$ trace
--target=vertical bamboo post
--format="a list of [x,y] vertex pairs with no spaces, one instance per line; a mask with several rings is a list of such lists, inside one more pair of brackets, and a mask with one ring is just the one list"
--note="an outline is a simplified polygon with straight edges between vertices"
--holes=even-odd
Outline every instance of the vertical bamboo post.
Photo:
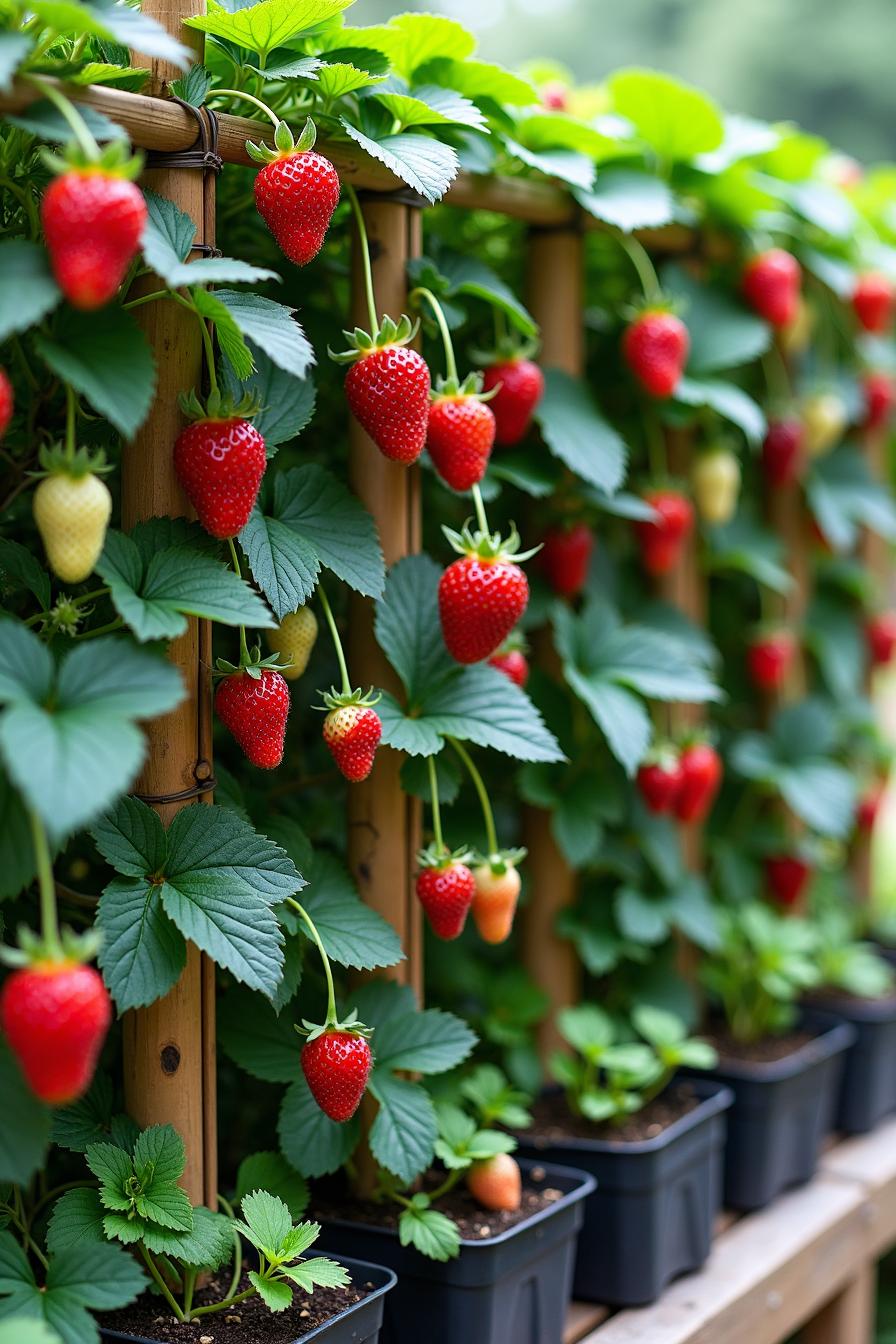
[[[407,958],[386,973],[414,988],[419,1002],[422,998],[422,916],[414,892],[415,855],[420,846],[421,812],[419,801],[403,793],[399,782],[401,756],[396,752],[383,748],[367,781],[350,786],[348,801],[348,861],[363,899],[396,928]],[[355,421],[350,426],[349,474],[351,486],[376,523],[387,565],[420,550],[421,538],[419,467],[409,468],[387,460]],[[421,221],[419,211],[396,201],[367,199],[362,205],[370,245],[375,292],[380,311],[397,319],[405,310],[407,301],[406,263],[421,252]],[[370,600],[352,596],[348,645],[350,670],[357,684],[396,690],[395,677],[374,638]],[[368,327],[360,252],[356,242],[352,272],[352,324]]]
[[[543,1061],[562,1041],[552,1021],[557,1010],[577,1002],[581,992],[580,962],[570,941],[559,938],[554,928],[559,914],[574,903],[577,883],[575,872],[568,866],[552,835],[550,812],[532,806],[524,808],[524,842],[528,850],[528,901],[522,917],[522,956],[527,972],[549,998],[549,1015],[538,1030],[538,1048]],[[541,329],[542,363],[578,377],[584,370],[584,241],[582,232],[573,226],[558,230],[532,230],[528,244],[529,307]],[[535,656],[549,670],[556,670],[556,655],[542,643]]]
[[[167,996],[147,1008],[126,1014],[124,1025],[124,1065],[126,1108],[142,1126],[170,1122],[184,1138],[187,1160],[183,1184],[192,1201],[215,1205],[217,1192],[214,995],[214,967],[189,943],[186,968],[177,985]],[[156,396],[148,420],[122,455],[122,521],[125,528],[153,515],[189,515],[190,508],[173,471],[172,448],[182,423],[177,404],[178,392],[198,386],[201,376],[201,342],[193,316],[171,303],[154,303],[138,309],[136,314],[154,350],[158,369]],[[182,705],[172,713],[147,725],[148,757],[138,785],[139,793],[164,797],[188,789],[211,775],[209,695],[209,633],[207,624],[192,620],[186,634],[172,643],[169,656],[181,672],[188,695]],[[206,175],[194,169],[147,170],[143,182],[188,213],[197,226],[197,243],[212,243],[214,236],[214,186]],[[205,9],[202,0],[144,0],[144,11],[182,39],[181,20]],[[177,72],[167,62],[136,56],[135,63],[151,67],[151,92],[158,95]],[[156,808],[166,825],[183,803],[162,803]]]

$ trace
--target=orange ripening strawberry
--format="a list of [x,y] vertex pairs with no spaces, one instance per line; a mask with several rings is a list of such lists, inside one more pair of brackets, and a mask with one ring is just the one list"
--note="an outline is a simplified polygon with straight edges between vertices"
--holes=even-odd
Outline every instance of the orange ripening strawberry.
[[583,521],[568,527],[555,527],[546,531],[538,561],[553,591],[559,596],[573,597],[579,594],[585,585],[594,544],[594,534]]
[[0,368],[0,441],[4,437],[11,421],[14,408],[14,397],[12,385],[9,378],[4,369]]
[[694,511],[691,502],[681,492],[670,489],[654,489],[644,493],[644,500],[654,511],[655,517],[648,520],[638,520],[634,525],[640,547],[642,563],[646,572],[652,576],[657,577],[672,571],[680,562],[684,544],[694,528]]
[[222,540],[235,537],[247,523],[258,495],[267,460],[265,440],[245,416],[254,408],[247,400],[237,405],[212,393],[204,409],[195,394],[180,399],[182,410],[193,420],[180,433],[175,443],[173,459],[176,474],[204,529],[213,537]]
[[482,1207],[492,1211],[515,1212],[520,1208],[522,1196],[522,1183],[520,1167],[511,1154],[499,1153],[487,1159],[472,1164],[466,1175],[466,1183],[469,1191]]
[[428,430],[431,383],[429,369],[421,355],[408,347],[417,330],[405,314],[397,324],[391,317],[384,317],[376,331],[371,334],[362,331],[344,332],[349,346],[344,352],[328,351],[336,362],[350,364],[345,381],[345,391],[350,411],[384,456],[405,465],[415,462],[423,450]]
[[690,348],[690,339],[687,327],[681,319],[667,309],[649,309],[636,318],[626,329],[623,336],[622,349],[626,363],[637,380],[650,395],[665,400],[673,395],[684,371]]
[[0,1025],[32,1092],[48,1105],[66,1105],[78,1099],[89,1087],[112,1015],[110,999],[100,974],[93,968],[73,961],[43,959],[12,973],[5,982],[0,997]]
[[464,492],[482,480],[495,442],[495,418],[491,408],[479,398],[481,379],[474,374],[462,384],[457,385],[456,380],[443,380],[439,385],[429,408],[426,445],[434,466],[442,480],[454,490]]
[[473,918],[480,936],[488,944],[498,944],[506,940],[511,931],[521,888],[520,874],[512,861],[500,856],[492,856],[474,869],[475,892],[472,905]]
[[441,939],[453,940],[462,933],[475,893],[475,882],[473,874],[465,861],[468,855],[465,851],[458,854],[437,853],[434,847],[419,854],[420,867],[415,884],[416,894],[426,914],[433,932]]
[[450,653],[459,663],[470,664],[487,659],[500,647],[525,611],[529,595],[528,580],[516,560],[528,558],[532,552],[517,556],[519,538],[514,531],[505,543],[497,534],[471,533],[466,527],[460,535],[446,530],[446,536],[461,556],[444,571],[439,582],[438,597],[440,619],[444,641]]
[[777,328],[788,326],[797,316],[802,280],[802,269],[794,256],[781,248],[772,248],[754,257],[747,263],[742,276],[741,287],[745,298],[752,308],[771,325]]
[[869,371],[862,378],[865,407],[862,427],[867,430],[881,429],[889,425],[896,405],[896,385],[890,375],[882,371]]
[[340,199],[340,181],[333,164],[325,157],[313,150],[316,134],[314,123],[308,119],[297,143],[285,122],[279,122],[274,135],[274,149],[247,141],[246,149],[252,159],[264,165],[254,181],[254,195],[256,207],[284,254],[298,266],[304,266],[320,253],[332,216]]
[[852,306],[860,326],[869,333],[884,334],[892,324],[896,299],[893,285],[889,277],[879,272],[869,272],[858,277],[852,295]]
[[324,721],[323,734],[324,741],[341,773],[349,782],[359,782],[367,778],[371,771],[382,734],[382,725],[379,717],[370,704],[361,699],[346,703],[336,703],[330,709]]
[[120,173],[132,170],[130,165],[122,165],[116,170],[97,165],[73,167],[56,177],[45,192],[41,204],[41,220],[54,276],[67,301],[80,310],[94,310],[106,304],[115,296],[136,253],[147,218],[145,201],[139,188]]
[[290,704],[289,688],[282,674],[273,667],[259,663],[233,670],[221,679],[215,695],[215,709],[218,716],[232,734],[251,763],[263,769],[273,769],[280,765],[283,757],[286,725]]
[[354,1024],[351,1028],[314,1028],[302,1050],[300,1060],[303,1073],[314,1100],[322,1111],[332,1120],[338,1123],[345,1123],[355,1114],[365,1091],[373,1063],[372,1051],[364,1033],[366,1029]]
[[502,648],[488,659],[488,664],[500,671],[512,682],[521,688],[525,688],[528,680],[530,668],[525,654],[520,648]]
[[500,446],[513,446],[523,439],[544,393],[544,376],[539,366],[530,359],[522,355],[490,364],[484,372],[483,391],[488,393],[498,389],[489,403],[494,413],[496,425],[496,443]]

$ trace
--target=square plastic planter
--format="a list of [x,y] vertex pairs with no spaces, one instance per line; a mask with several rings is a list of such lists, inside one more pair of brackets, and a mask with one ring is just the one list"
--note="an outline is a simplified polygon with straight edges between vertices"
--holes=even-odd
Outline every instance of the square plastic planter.
[[896,997],[863,1000],[845,997],[813,995],[812,1004],[822,1010],[848,1022],[855,1032],[855,1040],[846,1053],[839,1091],[834,1128],[846,1134],[868,1133],[887,1115],[896,1110]]
[[[332,1254],[350,1273],[353,1285],[375,1285],[363,1299],[309,1332],[297,1338],[296,1344],[308,1344],[313,1341],[317,1344],[378,1344],[383,1318],[385,1297],[396,1286],[396,1276],[391,1270],[375,1264],[337,1254]],[[120,1344],[158,1344],[157,1339],[100,1328],[101,1340]],[[210,1334],[223,1338],[220,1331],[214,1329],[215,1317],[206,1318]]]
[[[594,1189],[594,1179],[585,1172],[521,1161],[524,1177],[531,1184],[561,1190],[562,1197],[524,1222],[489,1240],[462,1240],[459,1257],[444,1263],[428,1260],[412,1247],[402,1247],[396,1230],[338,1220],[324,1221],[319,1246],[348,1247],[359,1256],[369,1256],[397,1272],[399,1284],[386,1303],[381,1344],[526,1344],[562,1344],[565,1316],[570,1299],[576,1236],[582,1223],[583,1201]],[[531,1173],[536,1166],[543,1170],[544,1176],[536,1182]]]
[[730,1089],[735,1098],[727,1116],[723,1197],[726,1206],[745,1212],[763,1207],[785,1189],[807,1182],[815,1172],[821,1144],[833,1126],[844,1056],[855,1037],[853,1027],[826,1014],[807,1012],[800,1025],[814,1037],[788,1056],[771,1062],[723,1060],[707,1074]]
[[597,1178],[597,1188],[586,1200],[575,1265],[573,1295],[577,1299],[617,1306],[639,1306],[654,1301],[671,1280],[702,1265],[709,1254],[715,1219],[721,1204],[725,1112],[734,1098],[723,1085],[699,1079],[691,1083],[700,1103],[652,1139],[633,1142],[575,1137],[557,1141],[520,1137],[520,1153],[546,1161],[574,1164]]

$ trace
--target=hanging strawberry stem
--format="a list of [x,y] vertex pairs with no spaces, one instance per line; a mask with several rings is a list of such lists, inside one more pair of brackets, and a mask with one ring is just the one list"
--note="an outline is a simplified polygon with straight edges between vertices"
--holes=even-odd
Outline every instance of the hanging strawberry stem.
[[[240,666],[245,667],[251,660],[247,643],[245,626],[240,625],[239,629],[240,651]],[[238,578],[243,578],[239,558],[234,539],[231,537],[227,539],[231,557],[232,567]]]
[[25,79],[39,90],[46,99],[56,107],[70,128],[85,162],[98,163],[102,155],[98,144],[82,116],[70,101],[52,81],[36,75],[24,75]]
[[647,443],[649,467],[652,479],[658,484],[668,478],[668,468],[665,438],[660,420],[652,408],[648,407],[645,412],[643,420]]
[[77,431],[76,427],[77,407],[77,400],[75,392],[67,382],[65,385],[66,405],[65,457],[70,462],[74,460],[76,453],[76,447]]
[[29,822],[38,877],[41,917],[41,930],[44,949],[51,960],[60,960],[64,957],[59,928],[55,882],[46,830],[41,819],[35,810],[29,808]]
[[486,787],[482,777],[469,754],[459,741],[454,738],[448,738],[466,768],[474,785],[479,798],[485,826],[489,856],[496,856],[500,853],[492,808]]
[[301,903],[289,896],[286,900],[287,905],[291,906],[304,922],[318,950],[322,963],[326,981],[328,1001],[324,1029],[335,1028],[338,1024],[333,976],[330,962],[315,924]]
[[276,131],[283,122],[269,106],[256,96],[247,92],[228,88],[215,88],[213,92],[215,97],[226,97],[239,99],[249,102],[262,112],[272,123]]
[[427,761],[430,785],[434,840],[434,845],[437,853],[441,855],[447,848],[443,839],[440,810],[436,765],[434,756],[428,756]]
[[350,697],[353,691],[342,644],[330,604],[321,584],[318,584],[318,595],[332,638],[340,670],[342,682],[342,694]]
[[344,189],[348,197],[355,221],[358,235],[363,267],[365,292],[368,310],[371,336],[375,342],[379,327],[375,297],[368,236],[362,210],[354,187],[349,183],[344,183]]
[[643,245],[633,237],[619,234],[617,239],[636,271],[647,304],[663,303],[663,295],[657,274],[650,257]]
[[409,296],[410,301],[425,299],[431,308],[442,339],[445,355],[446,373],[448,381],[455,385],[459,383],[455,353],[449,327],[442,306],[432,291],[424,287],[417,287]]

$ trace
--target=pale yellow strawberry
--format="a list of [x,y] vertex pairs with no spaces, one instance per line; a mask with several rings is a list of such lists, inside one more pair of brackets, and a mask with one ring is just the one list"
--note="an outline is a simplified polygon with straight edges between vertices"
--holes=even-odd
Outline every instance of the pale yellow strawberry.
[[735,454],[726,448],[716,448],[698,456],[692,471],[692,487],[697,508],[702,521],[712,525],[722,525],[730,521],[736,512],[741,482],[741,471],[739,462]]
[[472,905],[473,918],[481,938],[487,943],[496,944],[504,941],[510,935],[521,887],[520,875],[516,868],[509,864],[505,866],[503,872],[495,872],[490,863],[484,863],[474,868],[475,892]]
[[50,567],[59,579],[67,583],[80,583],[91,574],[102,551],[112,506],[110,491],[99,477],[89,472],[76,475],[55,472],[41,481],[34,494],[33,505],[34,518],[43,541]]
[[823,457],[834,448],[844,434],[849,414],[842,398],[836,391],[816,393],[805,400],[802,406],[805,448],[811,457]]
[[280,654],[284,662],[289,662],[290,666],[281,668],[284,677],[288,680],[295,680],[303,674],[307,666],[318,632],[318,622],[312,609],[308,606],[303,606],[294,612],[287,614],[276,628],[267,632],[267,641],[271,651]]

